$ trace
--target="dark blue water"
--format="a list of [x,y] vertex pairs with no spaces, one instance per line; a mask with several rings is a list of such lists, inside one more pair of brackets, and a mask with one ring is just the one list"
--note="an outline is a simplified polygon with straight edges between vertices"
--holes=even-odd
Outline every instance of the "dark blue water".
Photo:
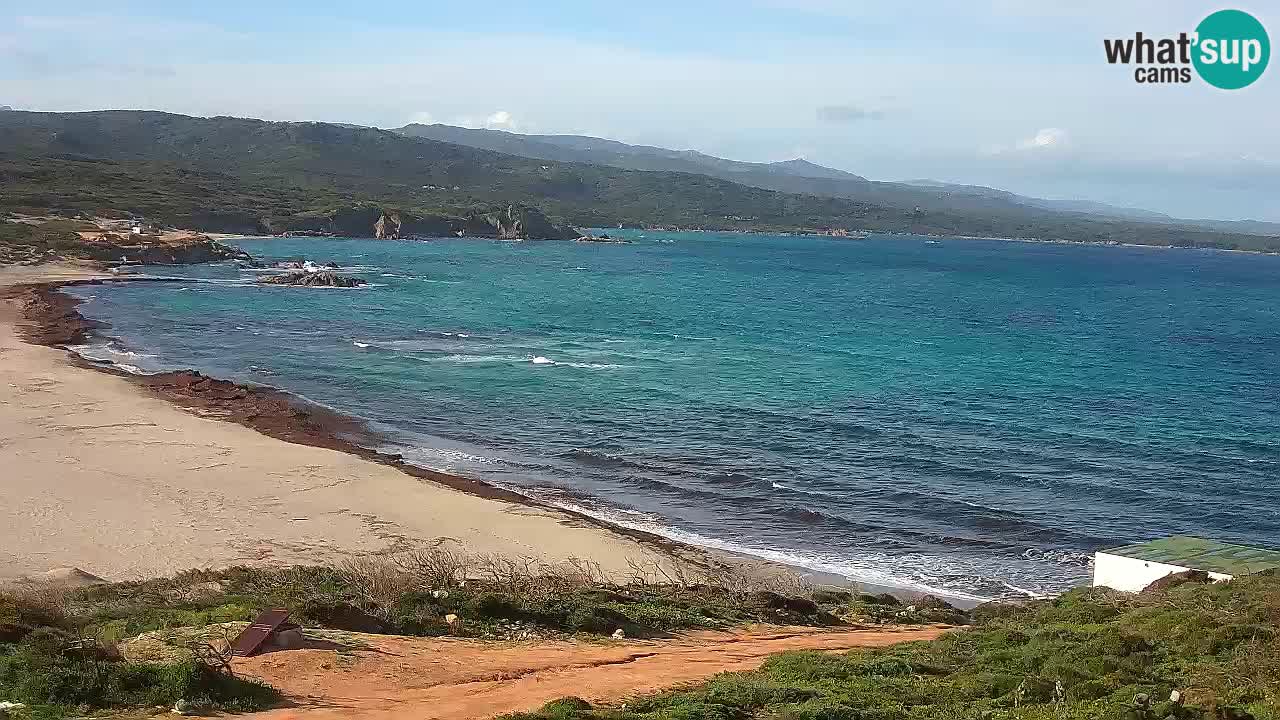
[[371,419],[390,431],[416,463],[477,477],[684,540],[749,552],[867,580],[990,596],[1011,590],[1054,591],[1087,578],[1087,552],[1176,532],[1280,546],[1280,258],[1216,252],[905,238],[837,239],[690,233],[631,233],[632,245],[444,240],[429,243],[306,239],[243,242],[250,253],[337,261],[376,285],[358,290],[267,288],[246,283],[254,274],[229,266],[190,267],[180,272],[221,282],[93,287],[84,313],[106,321],[132,357],[100,346],[87,352],[147,369],[191,366],[219,376],[272,384]]

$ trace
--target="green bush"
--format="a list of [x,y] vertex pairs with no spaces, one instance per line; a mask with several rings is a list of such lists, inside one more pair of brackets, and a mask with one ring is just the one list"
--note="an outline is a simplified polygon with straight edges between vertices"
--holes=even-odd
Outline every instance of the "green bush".
[[264,685],[216,671],[194,660],[176,664],[150,664],[119,662],[106,657],[97,648],[67,649],[63,638],[51,633],[41,632],[30,635],[21,645],[5,647],[0,653],[0,696],[12,701],[35,705],[72,707],[113,708],[170,705],[181,699],[198,706],[235,711],[263,710],[278,700],[277,692]]
[[591,704],[577,697],[570,696],[548,702],[539,710],[542,714],[552,718],[574,718],[587,711],[592,709]]

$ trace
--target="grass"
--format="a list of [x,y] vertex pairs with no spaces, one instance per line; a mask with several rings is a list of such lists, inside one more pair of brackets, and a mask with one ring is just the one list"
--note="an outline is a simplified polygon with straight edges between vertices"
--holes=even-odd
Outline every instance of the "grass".
[[[718,628],[748,622],[835,625],[849,622],[898,622],[953,619],[955,611],[942,604],[907,610],[892,599],[832,592],[814,594],[788,576],[764,576],[748,582],[736,577],[733,584],[703,577],[659,580],[655,570],[639,570],[632,582],[617,584],[608,582],[587,563],[549,568],[503,557],[467,557],[434,550],[380,559],[356,559],[337,567],[306,566],[283,569],[235,568],[219,571],[189,571],[173,578],[96,586],[74,591],[61,598],[65,619],[60,622],[105,642],[116,642],[150,631],[249,620],[262,608],[288,608],[294,620],[308,627],[417,636],[447,635],[484,638],[578,634],[611,635],[620,628],[627,637],[653,637],[691,628]],[[39,616],[24,622],[33,627],[57,622]],[[6,621],[0,608],[0,628]]]
[[[1274,720],[1280,717],[1280,645],[1275,641],[1280,614],[1280,577],[1261,575],[1213,585],[1193,583],[1132,596],[1093,588],[1074,590],[1053,601],[1025,607],[985,607],[975,612],[975,628],[936,640],[836,655],[802,651],[774,655],[758,671],[722,674],[706,682],[628,701],[623,708],[592,708],[575,697],[557,701],[537,712],[507,716],[509,720],[546,720],[566,718],[625,720],[684,718],[823,720],[1055,720],[1177,718]],[[1176,689],[1181,702],[1169,700]]]
[[[0,699],[30,704],[37,714],[55,717],[94,710],[170,705],[181,699],[201,708],[231,711],[259,709],[277,701],[274,690],[233,676],[210,658],[205,644],[228,623],[251,620],[262,608],[286,608],[303,627],[402,635],[521,639],[571,635],[608,637],[620,629],[626,637],[655,637],[693,628],[721,628],[748,622],[824,625],[957,619],[956,611],[938,602],[905,607],[890,597],[859,596],[848,592],[816,592],[787,574],[749,576],[717,570],[696,573],[636,565],[627,584],[609,583],[592,564],[577,562],[547,567],[526,560],[495,556],[468,556],[436,550],[383,558],[351,560],[337,567],[249,568],[186,572],[174,577],[65,590],[35,586],[0,594]],[[148,652],[133,652],[129,640],[147,633]],[[141,658],[170,660],[164,663],[140,662]],[[174,652],[156,652],[155,643]],[[175,632],[195,628],[206,632]]]
[[84,224],[71,220],[60,220],[37,226],[22,223],[6,222],[0,219],[0,263],[36,262],[55,257],[91,258],[86,243],[82,242],[76,230],[87,229]]

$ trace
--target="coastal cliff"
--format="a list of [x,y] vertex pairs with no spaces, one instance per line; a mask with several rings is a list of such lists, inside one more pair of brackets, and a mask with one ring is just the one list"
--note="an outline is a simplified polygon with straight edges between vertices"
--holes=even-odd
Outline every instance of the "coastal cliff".
[[538,208],[511,204],[504,210],[486,213],[472,213],[468,215],[463,229],[466,236],[491,237],[508,240],[520,239],[541,240],[570,240],[578,237],[579,233],[571,227],[554,225]]
[[407,239],[456,236],[517,240],[560,240],[577,238],[579,234],[573,227],[553,223],[539,208],[514,204],[487,211],[473,210],[460,217],[434,214],[420,214],[374,205],[344,207],[325,214],[307,214],[264,221],[264,229],[271,233],[282,232],[288,234],[326,234],[383,239]]

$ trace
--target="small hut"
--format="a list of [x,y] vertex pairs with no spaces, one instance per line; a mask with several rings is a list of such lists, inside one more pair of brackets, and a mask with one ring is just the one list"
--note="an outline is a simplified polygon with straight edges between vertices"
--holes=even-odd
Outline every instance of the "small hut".
[[1194,570],[1206,572],[1213,581],[1231,580],[1235,577],[1272,569],[1280,569],[1280,551],[1264,549],[1187,536],[1172,536],[1166,538],[1099,551],[1095,555],[1093,584],[1128,592],[1139,592],[1161,577]]

